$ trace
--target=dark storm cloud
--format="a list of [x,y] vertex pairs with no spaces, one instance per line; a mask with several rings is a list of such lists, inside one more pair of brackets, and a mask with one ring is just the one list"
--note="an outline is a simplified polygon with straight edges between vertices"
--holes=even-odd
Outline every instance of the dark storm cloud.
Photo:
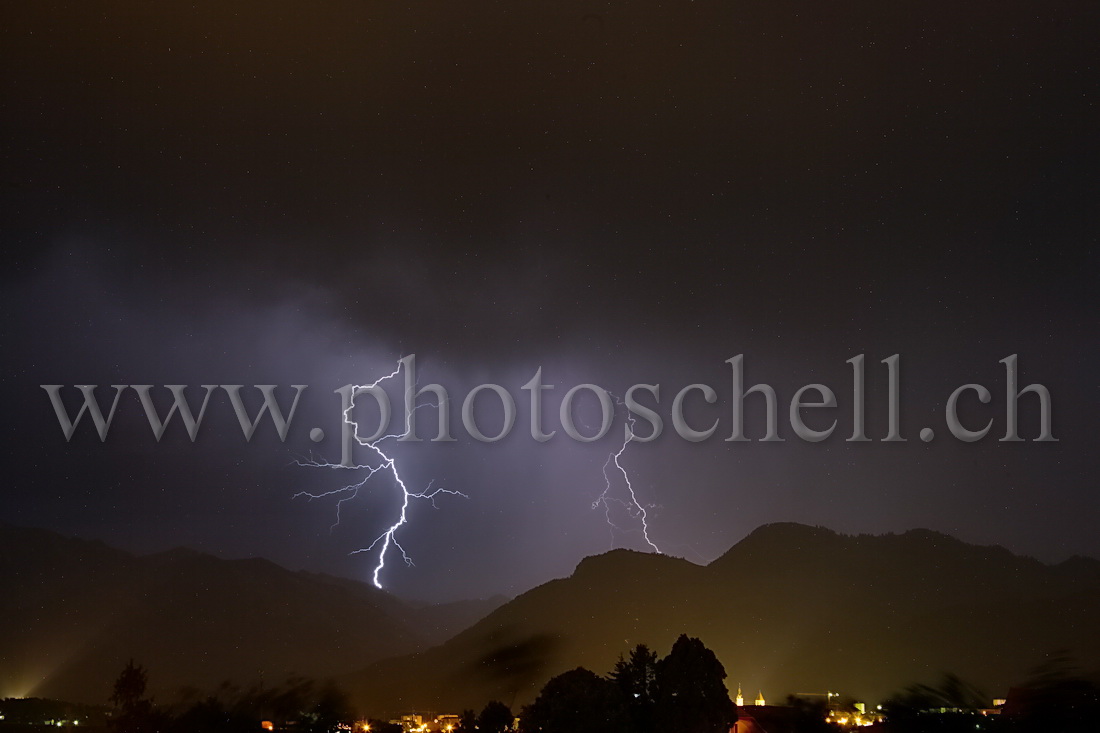
[[[306,383],[312,391],[300,424],[333,428],[332,388],[377,377],[403,354],[417,353],[424,377],[464,391],[484,380],[518,391],[540,364],[559,390],[587,380],[620,392],[635,382],[662,382],[665,409],[679,387],[699,380],[727,390],[729,356],[745,353],[748,384],[768,380],[786,401],[801,384],[821,380],[838,392],[840,428],[827,444],[726,445],[728,404],[713,409],[724,421],[715,440],[696,446],[673,439],[631,449],[630,461],[655,511],[656,535],[692,558],[711,558],[760,522],[790,518],[852,531],[884,531],[923,525],[1049,557],[1100,552],[1093,533],[1096,328],[1096,70],[1091,58],[1097,18],[1091,3],[1040,10],[1023,3],[810,6],[784,3],[464,4],[207,5],[173,8],[120,2],[65,8],[40,3],[7,10],[0,41],[4,97],[4,384],[11,393],[5,460],[12,476],[7,517],[146,549],[185,544],[364,576],[363,561],[343,558],[378,517],[358,512],[362,528],[327,536],[328,508],[288,498],[326,479],[285,464],[313,446],[301,433],[285,445],[171,441],[153,450],[145,425],[107,449],[90,439],[63,445],[39,383]],[[515,435],[501,444],[409,447],[418,480],[440,479],[471,496],[423,514],[409,544],[421,563],[393,577],[401,591],[443,597],[522,589],[607,546],[599,514],[589,511],[609,446],[539,445]],[[942,424],[942,404],[955,386],[977,380],[1002,397],[1000,358],[1019,352],[1024,382],[1041,381],[1055,394],[1055,444],[918,444],[920,427]],[[848,357],[867,353],[872,407],[883,405],[882,357],[902,353],[906,445],[848,444]],[[872,413],[872,435],[884,433],[882,411]]]

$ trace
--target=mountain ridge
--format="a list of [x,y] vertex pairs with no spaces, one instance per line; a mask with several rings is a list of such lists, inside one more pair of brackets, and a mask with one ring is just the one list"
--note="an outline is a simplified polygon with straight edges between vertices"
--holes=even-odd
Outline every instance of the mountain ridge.
[[354,669],[366,662],[438,644],[498,605],[497,599],[460,604],[412,605],[362,582],[286,569],[264,558],[224,559],[184,547],[141,556],[112,548],[99,541],[67,537],[41,529],[0,526],[0,618],[6,620],[0,632],[0,696],[40,695],[76,701],[103,702],[114,678],[130,656],[149,668],[151,689],[169,700],[184,686],[212,688],[226,679],[249,685],[266,674],[269,681],[292,674],[325,677]]
[[672,556],[619,549],[582,558],[569,576],[548,581],[501,605],[500,599],[435,605],[402,601],[365,583],[321,573],[289,570],[263,558],[223,559],[184,547],[138,556],[96,541],[65,537],[45,530],[0,526],[0,584],[11,591],[0,598],[0,616],[22,634],[0,634],[0,695],[34,694],[101,703],[114,676],[130,655],[149,667],[154,689],[170,698],[181,685],[212,687],[228,677],[244,683],[291,673],[339,677],[362,709],[381,711],[475,707],[492,698],[518,704],[529,700],[552,673],[583,665],[602,673],[637,642],[664,651],[681,632],[699,636],[719,654],[732,678],[774,696],[824,686],[869,698],[949,670],[1001,690],[1052,650],[1075,645],[1086,660],[1100,659],[1100,560],[1080,556],[1050,565],[994,545],[974,545],[928,529],[881,535],[848,535],[797,523],[763,524],[706,566]]
[[443,644],[412,656],[384,660],[342,679],[355,700],[364,708],[388,710],[474,707],[491,698],[517,704],[530,701],[549,676],[581,665],[603,674],[637,642],[664,653],[680,633],[698,636],[720,656],[736,686],[738,680],[775,697],[819,687],[876,700],[915,681],[931,680],[947,669],[1003,692],[1052,650],[1075,647],[1088,660],[1100,660],[1100,562],[1088,559],[1050,565],[997,546],[974,545],[929,529],[882,535],[844,535],[825,528],[789,523],[762,525],[706,566],[651,553],[617,550],[582,559],[570,576],[551,580],[517,597]]

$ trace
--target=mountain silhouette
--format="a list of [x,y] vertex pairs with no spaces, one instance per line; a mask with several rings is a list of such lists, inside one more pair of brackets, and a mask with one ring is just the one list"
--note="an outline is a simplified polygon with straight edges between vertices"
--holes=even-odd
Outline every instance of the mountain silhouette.
[[0,526],[0,697],[32,695],[103,704],[117,675],[131,657],[149,669],[151,689],[168,701],[183,687],[209,689],[228,679],[246,685],[264,680],[275,685],[291,673],[324,678],[354,670],[371,661],[424,648],[440,642],[487,613],[505,599],[438,605],[410,604],[366,584],[314,573],[292,572],[263,559],[225,560],[184,548],[140,557],[91,541],[64,537],[42,530]]
[[287,570],[263,559],[225,560],[184,548],[140,557],[93,541],[68,538],[41,530],[0,527],[0,696],[36,695],[102,704],[117,673],[131,656],[149,669],[153,693],[167,702],[184,686],[210,689],[225,680],[278,683],[289,674],[338,678],[360,709],[379,715],[411,709],[460,710],[497,698],[514,707],[530,701],[549,677],[581,665],[603,674],[638,642],[665,653],[681,632],[700,637],[720,658],[733,685],[779,700],[789,693],[833,691],[874,702],[912,682],[932,680],[949,670],[999,696],[1052,653],[1070,653],[1092,668],[1100,661],[1100,561],[1077,557],[1053,566],[994,547],[979,547],[927,529],[882,536],[848,536],[796,523],[761,526],[707,567],[669,556],[617,550],[582,560],[570,576],[543,584],[500,606],[501,598],[439,605],[411,604],[355,580]]
[[643,642],[664,655],[681,632],[700,637],[724,663],[730,682],[777,701],[790,693],[832,691],[874,702],[915,681],[932,680],[949,670],[985,688],[991,696],[1002,696],[1051,652],[1067,650],[1091,666],[1100,661],[1100,562],[1081,557],[1053,566],[994,547],[975,546],[927,529],[885,536],[843,536],[826,529],[795,524],[771,524],[759,528],[706,567],[666,556],[619,550],[582,560],[570,577],[546,583],[514,599],[447,642],[427,651],[379,662],[341,680],[361,708],[380,712],[407,709],[463,709],[497,698],[514,706],[531,700],[549,677],[580,665],[605,674],[632,646]]

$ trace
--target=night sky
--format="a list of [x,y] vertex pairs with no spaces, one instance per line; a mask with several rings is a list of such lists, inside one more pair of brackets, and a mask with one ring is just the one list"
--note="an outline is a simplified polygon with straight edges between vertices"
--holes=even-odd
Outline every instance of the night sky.
[[[0,28],[3,269],[0,380],[4,392],[2,522],[50,529],[145,553],[186,545],[224,557],[263,556],[287,566],[369,579],[373,558],[347,553],[370,542],[398,511],[393,485],[383,480],[343,507],[343,523],[330,533],[334,503],[292,497],[342,487],[345,474],[293,465],[309,452],[338,461],[339,386],[373,381],[415,352],[422,383],[439,382],[451,390],[454,443],[405,445],[394,450],[411,484],[441,486],[467,494],[413,505],[399,539],[417,564],[407,569],[391,556],[382,580],[398,595],[435,600],[520,593],[613,546],[647,549],[638,531],[612,534],[594,503],[604,488],[603,464],[623,433],[583,446],[561,433],[556,406],[569,386],[590,381],[621,395],[634,383],[659,383],[665,423],[676,391],[695,382],[715,387],[717,404],[688,399],[695,426],[721,420],[713,439],[692,444],[671,433],[622,454],[661,550],[706,563],[764,522],[798,521],[852,533],[929,528],[1056,562],[1075,554],[1100,555],[1097,429],[1100,120],[1097,4],[1009,2],[427,2],[411,3],[24,3],[5,7]],[[134,393],[125,394],[106,443],[84,422],[67,444],[41,384],[177,384],[188,384],[196,407],[204,384],[251,384],[308,385],[285,444],[268,423],[246,444],[224,394],[215,394],[196,443],[175,423],[157,445]],[[460,427],[461,398],[483,381],[504,385],[518,401],[517,428],[505,441],[480,445]],[[747,443],[730,443],[730,357],[744,353],[747,386],[765,381],[778,391],[780,443],[765,443],[760,396],[747,400]],[[1004,443],[1004,356],[1019,354],[1021,386],[1039,381],[1052,392],[1055,443],[1038,442],[1037,398],[1021,398],[1021,443]],[[806,422],[839,425],[830,439],[811,445],[793,435],[786,408],[796,389],[814,381],[833,388],[839,408]],[[948,394],[969,381],[986,385],[994,401],[961,410],[969,426],[995,420],[988,438],[968,445],[949,436],[942,416]],[[850,358],[864,353],[868,372],[868,443],[852,443]],[[546,444],[530,439],[525,384],[540,366],[549,385],[544,419],[560,433]],[[901,354],[902,443],[886,443],[886,357]],[[417,413],[422,435],[434,435],[435,408]],[[594,401],[580,403],[577,425],[593,426]],[[316,425],[329,435],[316,445],[307,436]]]

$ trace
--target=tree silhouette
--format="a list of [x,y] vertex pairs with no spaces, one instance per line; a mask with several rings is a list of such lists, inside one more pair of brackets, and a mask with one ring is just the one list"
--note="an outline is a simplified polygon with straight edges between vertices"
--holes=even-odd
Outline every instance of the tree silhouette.
[[457,729],[457,733],[475,733],[477,730],[477,715],[473,709],[466,709],[461,712]]
[[143,666],[135,665],[133,659],[131,658],[114,683],[113,692],[109,700],[115,707],[125,711],[136,707],[141,703],[147,686],[147,672]]
[[902,692],[893,696],[884,703],[884,711],[891,729],[906,733],[921,733],[925,731],[941,733],[973,731],[986,721],[976,720],[974,712],[986,706],[984,693],[952,673],[945,673],[937,685],[920,684],[912,685]]
[[624,660],[621,656],[610,676],[624,695],[630,715],[631,730],[640,733],[648,733],[653,730],[653,716],[657,693],[656,673],[657,667],[657,655],[644,644],[639,644],[631,651],[628,659]]
[[698,639],[681,635],[675,643],[669,655],[657,663],[656,675],[657,693],[654,715],[655,730],[659,733],[727,733],[737,718],[736,710],[723,681],[726,676],[725,670],[714,654]]
[[1065,652],[1059,651],[1050,659],[1032,671],[1030,679],[1016,695],[1022,699],[1015,701],[1011,700],[1020,730],[1036,730],[1044,728],[1062,733],[1080,733],[1097,730],[1100,725],[1100,685],[1096,679],[1089,679]]
[[782,722],[777,721],[780,725],[785,724],[785,728],[780,728],[775,722],[768,727],[769,733],[786,733],[787,731],[801,733],[836,733],[837,728],[825,720],[829,709],[826,699],[819,699],[809,700],[793,695],[788,695],[786,699],[787,707],[787,714]]
[[218,698],[211,696],[195,703],[180,714],[175,721],[177,730],[189,733],[226,733],[254,731],[257,720],[250,716],[243,716],[238,713],[231,713]]
[[337,724],[352,717],[346,695],[332,682],[328,681],[321,688],[313,705],[300,721],[300,728],[315,733],[327,733],[335,729]]
[[521,730],[525,733],[626,733],[629,729],[628,715],[623,694],[615,683],[584,668],[579,667],[555,677],[548,681],[534,702],[524,708],[521,718]]
[[152,701],[144,697],[147,685],[148,676],[144,666],[136,665],[131,658],[114,683],[112,694],[109,699],[115,708],[115,714],[111,721],[112,727],[119,733],[155,733],[166,728],[166,721],[154,714]]
[[[257,733],[262,720],[273,720],[277,729],[290,728],[301,733],[329,733],[353,718],[344,693],[330,681],[319,685],[312,680],[300,677],[290,677],[284,683],[274,686],[257,685],[244,690],[230,683],[223,683],[209,696],[196,698],[199,694],[196,690],[190,696],[193,702],[177,716],[174,727],[177,733]],[[385,732],[374,720],[371,724],[371,730]]]
[[512,727],[514,717],[509,707],[503,703],[495,700],[488,702],[477,718],[477,728],[480,733],[500,733]]

